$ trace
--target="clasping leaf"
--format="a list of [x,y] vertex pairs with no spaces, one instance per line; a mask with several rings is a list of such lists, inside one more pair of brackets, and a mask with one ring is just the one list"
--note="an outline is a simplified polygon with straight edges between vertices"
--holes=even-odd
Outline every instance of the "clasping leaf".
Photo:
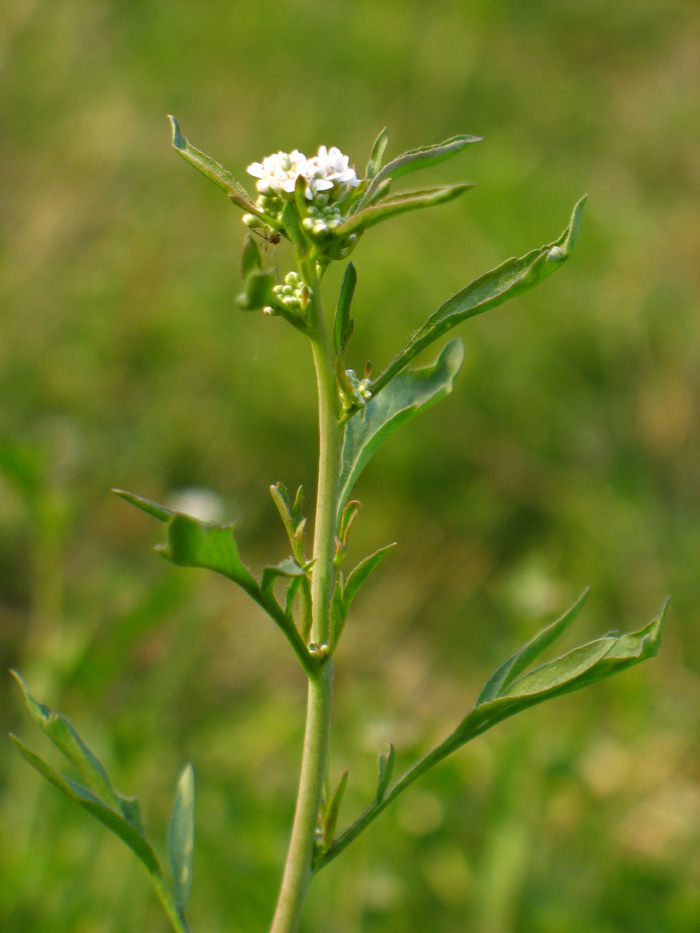
[[464,346],[460,340],[452,340],[444,347],[435,363],[431,366],[401,373],[379,394],[370,399],[364,408],[347,423],[342,454],[342,465],[340,481],[339,517],[359,476],[367,463],[381,444],[403,424],[412,419],[416,414],[450,393],[455,379],[464,359]]

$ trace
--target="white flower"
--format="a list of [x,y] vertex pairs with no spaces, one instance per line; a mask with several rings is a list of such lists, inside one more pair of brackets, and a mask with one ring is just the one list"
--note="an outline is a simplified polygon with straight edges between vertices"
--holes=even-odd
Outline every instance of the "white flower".
[[261,194],[271,196],[280,196],[284,193],[293,193],[297,177],[301,175],[308,177],[306,156],[295,149],[292,153],[279,152],[264,158],[262,163],[253,163],[247,169],[248,173],[259,179],[256,183],[256,188]]
[[324,146],[320,146],[317,155],[307,161],[307,170],[311,170],[317,179],[316,185],[320,188],[326,189],[336,184],[347,184],[353,187],[358,185],[359,181],[354,169],[349,166],[349,157],[345,155],[337,148],[333,147],[329,150]]
[[317,155],[309,159],[302,153],[297,150],[287,153],[281,151],[263,159],[262,163],[254,162],[247,168],[247,172],[258,179],[255,187],[261,195],[281,198],[293,194],[298,177],[302,176],[307,182],[304,193],[307,200],[313,201],[324,192],[343,185],[356,186],[359,182],[354,169],[349,166],[349,159],[334,146],[329,150],[324,146],[320,146]]

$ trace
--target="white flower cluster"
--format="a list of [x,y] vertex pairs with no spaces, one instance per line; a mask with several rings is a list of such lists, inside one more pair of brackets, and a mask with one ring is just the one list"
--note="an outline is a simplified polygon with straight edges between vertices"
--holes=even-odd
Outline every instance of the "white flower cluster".
[[[324,146],[320,146],[316,156],[307,159],[305,155],[297,150],[287,153],[281,151],[263,159],[262,163],[256,162],[247,167],[247,172],[258,179],[256,188],[260,194],[267,197],[284,199],[293,194],[298,176],[302,176],[306,180],[305,198],[313,203],[318,197],[324,207],[333,193],[346,185],[354,187],[360,183],[355,170],[349,166],[349,158],[334,146],[329,150]],[[324,196],[323,192],[330,193]]]

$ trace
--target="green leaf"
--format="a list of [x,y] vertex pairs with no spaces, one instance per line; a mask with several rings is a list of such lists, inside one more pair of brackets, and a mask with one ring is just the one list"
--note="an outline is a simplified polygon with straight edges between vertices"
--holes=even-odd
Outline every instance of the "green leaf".
[[377,793],[375,798],[377,803],[381,803],[389,787],[393,774],[395,763],[395,751],[393,745],[389,743],[389,749],[387,753],[380,754],[378,758],[378,772],[379,770]]
[[[168,535],[166,544],[157,546],[156,550],[176,565],[188,567],[199,567],[212,570],[225,576],[242,587],[255,602],[264,609],[282,631],[287,638],[308,676],[316,676],[318,662],[310,654],[292,619],[275,600],[270,588],[264,591],[250,571],[241,561],[233,532],[234,525],[219,525],[202,522],[187,515],[177,513],[128,493],[118,492],[126,499],[153,516],[168,523]],[[299,493],[291,512],[301,508]]]
[[177,910],[183,915],[191,893],[194,843],[194,799],[195,795],[194,776],[192,767],[189,763],[183,771],[179,779],[169,827],[168,842],[169,854],[175,885],[175,902]]
[[381,168],[384,154],[389,138],[386,126],[380,133],[374,143],[371,153],[369,161],[366,168],[365,177],[370,180],[374,178]]
[[22,690],[25,703],[32,719],[73,765],[82,779],[94,795],[114,809],[119,810],[125,819],[132,821],[136,829],[142,826],[137,802],[133,799],[126,800],[114,790],[104,769],[100,762],[83,742],[67,718],[63,715],[52,711],[49,707],[39,703],[32,697],[20,675],[14,670],[10,672]]
[[346,268],[336,309],[334,329],[334,339],[336,354],[342,358],[345,354],[347,346],[354,329],[354,322],[350,317],[350,310],[358,275],[352,262],[349,262]]
[[368,189],[364,200],[371,197],[379,184],[387,178],[396,179],[410,172],[422,169],[441,162],[453,157],[469,145],[481,141],[481,138],[468,135],[458,135],[440,143],[409,150],[390,162],[375,175]]
[[304,564],[303,539],[306,521],[303,515],[303,486],[298,488],[294,502],[290,506],[288,493],[284,484],[278,483],[270,486],[270,494],[280,515],[296,560],[300,564]]
[[219,187],[223,189],[233,201],[246,210],[256,214],[260,213],[246,190],[235,178],[231,173],[214,160],[199,150],[195,148],[181,135],[178,122],[173,115],[169,115],[172,129],[172,145],[180,155]]
[[175,515],[174,511],[164,506],[158,504],[150,500],[119,489],[112,489],[112,491],[121,498],[162,522],[167,522]]
[[[656,618],[639,631],[620,636],[610,635],[581,646],[511,682],[506,679],[498,695],[489,700],[481,701],[463,721],[453,735],[462,744],[504,719],[541,702],[588,686],[656,655],[660,644],[668,600]],[[568,614],[554,625],[569,624]],[[580,606],[580,601],[568,612],[575,614]]]
[[248,234],[245,238],[241,259],[241,273],[244,280],[253,272],[261,269],[263,264],[261,249],[252,235]]
[[322,826],[322,849],[327,849],[332,843],[335,833],[341,805],[347,784],[348,776],[348,768],[342,770],[343,771],[338,785],[328,804]]
[[292,557],[282,560],[279,564],[272,566],[266,566],[263,570],[261,578],[260,588],[263,593],[270,592],[275,580],[281,577],[289,579],[305,577],[305,571]]
[[446,345],[433,365],[421,369],[409,370],[397,376],[389,386],[369,400],[364,409],[353,417],[346,426],[342,457],[339,503],[339,517],[359,476],[367,463],[381,444],[403,424],[413,418],[417,413],[450,393],[456,376],[464,360],[464,346],[460,340],[453,340]]
[[247,275],[244,284],[244,291],[236,297],[236,304],[243,310],[249,311],[258,310],[265,307],[271,307],[276,310],[277,302],[273,289],[276,282],[275,274],[269,270],[255,269]]
[[397,544],[394,542],[379,549],[375,552],[362,560],[353,570],[348,577],[344,587],[343,603],[345,614],[349,609],[351,604],[357,593],[373,571],[381,562],[384,558]]
[[450,201],[475,186],[469,182],[451,185],[405,192],[385,198],[378,203],[364,208],[351,215],[345,222],[333,231],[333,235],[342,238],[352,233],[357,233],[397,215],[413,210],[429,207]]
[[150,875],[161,876],[159,863],[149,843],[141,831],[125,818],[123,814],[96,797],[89,788],[83,786],[62,775],[27,748],[17,736],[10,734],[10,740],[27,762],[70,799],[77,803],[106,826],[127,844],[143,863]]
[[509,658],[502,666],[497,669],[484,686],[476,702],[476,707],[500,695],[517,676],[523,671],[570,626],[581,610],[590,592],[588,587],[573,605],[557,620],[538,633],[534,638]]
[[372,392],[378,392],[394,378],[414,356],[462,321],[488,310],[534,287],[560,267],[567,259],[576,242],[579,233],[586,195],[574,207],[569,225],[556,240],[517,259],[509,259],[498,267],[475,280],[440,306],[421,328],[414,332],[406,345],[371,386]]
[[233,533],[234,524],[225,526],[205,524],[186,515],[178,513],[171,518],[168,530],[168,543],[158,547],[160,553],[178,566],[206,568],[226,576],[251,594],[257,595],[259,589],[254,577],[241,560]]

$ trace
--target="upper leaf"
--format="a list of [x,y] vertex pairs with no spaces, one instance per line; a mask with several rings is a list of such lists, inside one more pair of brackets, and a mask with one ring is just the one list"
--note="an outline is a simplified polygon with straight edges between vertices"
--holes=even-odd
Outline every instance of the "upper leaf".
[[168,840],[169,855],[175,884],[175,902],[179,913],[183,915],[191,892],[194,842],[194,771],[189,763],[183,771],[179,779],[169,827]]
[[187,161],[218,186],[224,190],[233,201],[246,210],[258,214],[259,211],[247,191],[230,172],[209,156],[192,146],[186,138],[181,135],[178,122],[174,116],[169,115],[172,129],[172,144],[176,151]]
[[342,238],[352,233],[357,233],[399,214],[447,202],[475,186],[471,183],[456,184],[403,192],[383,199],[378,203],[367,206],[353,214],[341,225],[333,230],[333,235]]
[[440,306],[417,331],[412,334],[408,343],[371,385],[372,392],[378,392],[397,375],[413,357],[459,323],[500,304],[532,288],[559,268],[567,259],[576,242],[579,233],[586,196],[578,201],[573,210],[569,225],[556,240],[519,258],[510,259],[475,280]]
[[339,512],[340,516],[358,477],[373,454],[390,435],[419,412],[450,393],[456,376],[464,359],[464,346],[460,340],[452,340],[444,347],[435,363],[431,366],[401,373],[379,394],[370,399],[364,408],[348,422],[345,433],[340,481]]
[[368,163],[366,168],[365,177],[370,180],[374,178],[381,168],[384,154],[388,141],[388,132],[386,126],[380,133],[374,143]]
[[357,203],[361,206],[365,199],[370,199],[378,186],[386,179],[390,178],[394,180],[410,172],[419,170],[444,161],[456,155],[468,145],[482,141],[481,138],[469,135],[458,135],[440,143],[417,148],[406,152],[394,159],[375,174],[363,198]]

